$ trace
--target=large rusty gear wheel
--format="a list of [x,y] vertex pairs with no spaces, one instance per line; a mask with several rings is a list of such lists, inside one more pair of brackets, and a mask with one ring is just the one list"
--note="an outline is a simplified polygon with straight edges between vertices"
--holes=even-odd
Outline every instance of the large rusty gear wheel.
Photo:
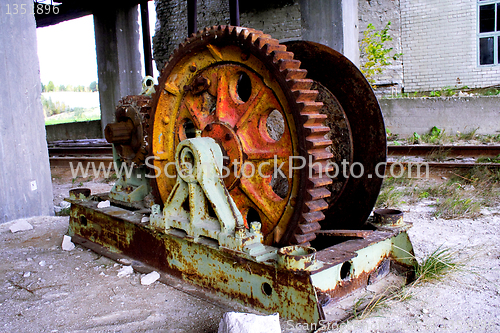
[[[325,149],[333,143],[324,136],[331,130],[323,124],[327,116],[319,112],[323,104],[315,101],[318,94],[318,90],[311,90],[313,81],[306,78],[307,71],[300,68],[300,61],[293,59],[293,53],[287,52],[286,47],[262,32],[252,29],[229,26],[216,26],[200,31],[189,38],[175,51],[162,71],[153,104],[151,142],[151,153],[155,158],[152,172],[160,176],[153,179],[152,184],[157,203],[161,204],[166,201],[175,183],[175,147],[184,139],[194,137],[195,130],[202,130],[202,136],[212,137],[219,143],[224,154],[230,162],[225,166],[232,171],[223,179],[227,188],[247,223],[260,219],[265,244],[282,246],[292,244],[309,245],[324,218],[323,210],[329,208],[325,199],[331,195],[325,187],[333,182],[324,173],[331,168],[327,162],[333,155]],[[272,177],[276,166],[280,166],[287,178]],[[307,167],[297,168],[303,163],[297,156],[305,159]],[[261,170],[262,177],[258,172],[251,176],[251,164],[254,170]],[[289,164],[289,156],[296,157]]]

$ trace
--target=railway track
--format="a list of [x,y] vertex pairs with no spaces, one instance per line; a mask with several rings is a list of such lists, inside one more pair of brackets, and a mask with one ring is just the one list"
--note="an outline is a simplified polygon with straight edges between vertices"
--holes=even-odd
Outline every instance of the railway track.
[[112,146],[104,139],[90,139],[88,140],[74,140],[49,142],[48,147],[50,166],[53,167],[71,167],[76,168],[79,162],[84,166],[93,162],[97,167],[102,162],[107,166],[113,162],[113,153]]
[[399,146],[391,145],[388,148],[388,156],[397,157],[409,156],[418,157],[426,157],[439,154],[445,155],[449,158],[464,157],[495,157],[500,155],[500,145],[485,145],[463,146],[457,146],[445,145],[441,146],[431,145],[403,145]]
[[[480,157],[486,157],[493,158],[500,155],[500,145],[462,146],[409,145],[401,146],[390,145],[388,148],[388,157],[387,168],[392,168],[401,167],[406,168],[418,165],[424,163],[428,166],[431,172],[445,172],[456,169],[469,169],[475,167],[487,167],[500,168],[500,163],[477,163],[473,161],[463,161],[463,159],[468,159]],[[103,139],[98,139],[94,140],[84,140],[53,142],[49,144],[49,156],[51,167],[70,167],[70,162],[72,162],[74,168],[79,161],[84,164],[94,162],[96,166],[102,162],[106,164],[113,162],[112,151],[112,146]],[[409,158],[421,158],[421,160],[410,161],[400,160],[404,157]],[[439,162],[425,159],[434,159],[436,158],[445,159],[445,161]]]
[[[500,168],[500,163],[477,163],[478,157],[493,158],[500,156],[500,145],[480,145],[458,146],[445,145],[441,146],[431,145],[408,145],[400,146],[390,145],[388,148],[388,158],[387,169],[398,167],[406,169],[428,167],[428,172],[437,173],[453,173],[454,170],[466,170],[477,167]],[[418,160],[412,161],[400,160],[403,158],[421,158]]]

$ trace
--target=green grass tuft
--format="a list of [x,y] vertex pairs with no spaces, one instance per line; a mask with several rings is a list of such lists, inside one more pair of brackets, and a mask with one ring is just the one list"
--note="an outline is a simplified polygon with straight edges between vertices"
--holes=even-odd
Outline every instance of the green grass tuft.
[[459,264],[457,258],[457,252],[453,251],[449,248],[444,248],[440,246],[429,255],[422,259],[421,262],[417,262],[415,269],[415,281],[410,285],[414,286],[420,283],[425,282],[439,281],[447,274],[452,271],[457,269],[463,265]]

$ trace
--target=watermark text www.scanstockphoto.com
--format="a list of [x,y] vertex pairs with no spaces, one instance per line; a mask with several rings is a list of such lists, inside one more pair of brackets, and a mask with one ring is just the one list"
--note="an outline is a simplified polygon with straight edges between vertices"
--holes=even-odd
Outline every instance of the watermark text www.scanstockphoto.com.
[[[215,170],[212,165],[200,164],[195,167],[187,162],[181,163],[183,176],[193,176],[202,172],[206,176],[213,172],[221,178],[226,178],[234,173],[243,178],[252,178],[256,176],[263,178],[292,178],[296,171],[308,168],[308,176],[326,176],[333,179],[341,177],[361,178],[365,176],[365,166],[359,162],[351,163],[345,160],[340,163],[331,162],[313,162],[311,156],[307,164],[307,159],[301,156],[290,156],[286,162],[275,156],[273,160],[261,162],[256,165],[247,161],[242,163],[237,160],[221,165]],[[109,178],[114,170],[118,178],[124,175],[128,178],[133,176],[134,164],[111,162],[107,163],[101,162],[97,165],[93,162],[87,162],[85,166],[83,162],[78,162],[76,166],[70,161],[71,174],[73,178],[79,177],[86,178],[90,176],[97,178]],[[404,177],[429,178],[429,165],[425,163],[410,162],[406,164],[395,162],[388,167],[386,161],[377,164],[371,172],[366,174],[367,179],[388,177],[399,178]],[[146,179],[157,178],[163,175],[169,178],[177,178],[175,162],[169,162],[165,164],[163,169],[153,164],[157,156],[149,156],[144,163],[152,172],[145,175]],[[135,174],[136,177],[141,178],[142,174]]]

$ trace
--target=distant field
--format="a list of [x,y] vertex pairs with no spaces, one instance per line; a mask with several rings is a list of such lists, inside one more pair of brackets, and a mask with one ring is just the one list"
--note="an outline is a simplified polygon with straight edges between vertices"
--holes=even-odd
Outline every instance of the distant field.
[[60,114],[45,118],[45,125],[51,125],[63,123],[76,122],[88,121],[93,120],[97,120],[101,119],[100,108],[93,108],[91,109],[86,109],[74,111],[66,112]]
[[77,107],[88,108],[99,107],[99,96],[98,92],[46,92],[41,94],[47,99],[51,98],[53,102],[57,101],[65,104],[73,108]]
[[42,93],[43,98],[50,100],[54,103],[63,103],[70,110],[65,112],[64,112],[45,118],[45,125],[50,125],[62,123],[96,120],[100,119],[99,95],[98,92],[49,92],[47,93]]

